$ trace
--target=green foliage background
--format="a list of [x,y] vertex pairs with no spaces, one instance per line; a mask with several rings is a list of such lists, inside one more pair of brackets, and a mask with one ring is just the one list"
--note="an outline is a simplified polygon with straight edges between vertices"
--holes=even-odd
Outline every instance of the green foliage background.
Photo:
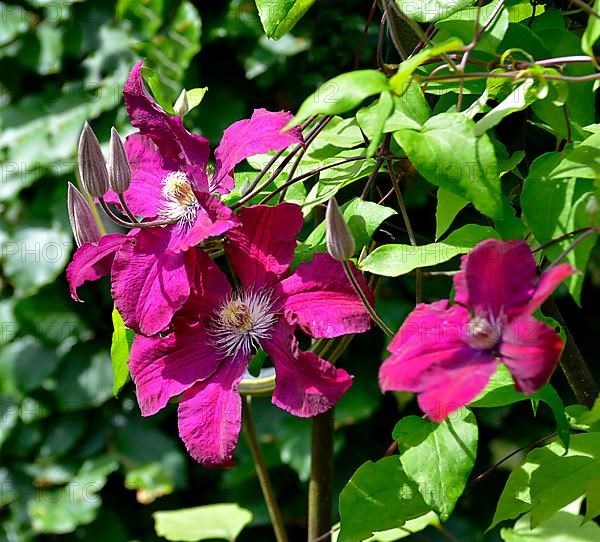
[[[203,104],[188,115],[187,122],[216,145],[224,128],[259,107],[295,110],[321,82],[353,67],[355,48],[370,6],[360,1],[319,1],[295,29],[277,42],[266,39],[253,1],[204,2],[183,0],[107,1],[32,0],[0,3],[0,336],[0,542],[59,541],[116,542],[157,540],[152,514],[156,511],[223,502],[237,503],[253,512],[252,523],[239,540],[272,540],[272,536],[250,455],[242,438],[236,455],[237,467],[226,471],[205,471],[188,458],[176,434],[175,407],[149,419],[141,419],[130,384],[114,399],[109,349],[112,324],[107,282],[85,288],[85,305],[71,303],[63,274],[73,248],[66,210],[66,185],[74,176],[75,147],[83,122],[89,119],[104,144],[113,124],[125,135],[130,129],[121,100],[122,85],[134,61],[144,56],[161,77],[166,100],[173,103],[182,88],[209,86]],[[356,375],[355,384],[336,410],[336,493],[366,459],[379,460],[387,450],[398,414],[419,413],[402,395],[382,397],[375,378],[384,350],[384,339],[375,333],[359,339],[340,363]],[[304,538],[310,422],[289,417],[263,400],[255,401],[256,423],[293,537]],[[550,408],[542,407],[535,421],[526,401],[509,407],[478,409],[480,438],[475,473],[480,472],[511,450],[555,430]],[[447,526],[461,541],[499,540],[497,529],[483,536],[508,473],[500,468],[481,483],[468,488]],[[597,356],[593,331],[600,324],[597,310],[600,273],[595,253],[580,310],[567,298],[560,306],[574,324],[572,330],[585,357]],[[385,282],[380,292],[380,307],[386,321],[395,329],[414,304],[414,280],[401,278]],[[435,208],[423,184],[410,184],[406,198],[426,243],[434,239]],[[396,216],[379,233],[381,243],[407,239]],[[361,65],[373,67],[377,31],[374,26],[368,34]],[[428,297],[446,296],[451,283],[443,279],[427,286]],[[570,395],[565,383],[558,374],[555,383],[564,398]],[[532,144],[543,147],[546,143],[541,130],[531,137]],[[431,529],[425,532],[429,540],[440,540],[441,535]],[[517,117],[506,130],[524,123]],[[512,467],[523,456],[517,456],[505,466]]]

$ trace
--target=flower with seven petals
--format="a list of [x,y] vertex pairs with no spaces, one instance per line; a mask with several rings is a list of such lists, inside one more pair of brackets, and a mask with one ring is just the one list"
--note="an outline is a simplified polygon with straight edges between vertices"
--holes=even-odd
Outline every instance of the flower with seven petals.
[[417,392],[419,406],[434,421],[442,421],[450,414],[470,402],[484,389],[500,362],[506,365],[512,375],[518,390],[531,395],[547,382],[557,363],[562,349],[562,340],[551,328],[530,316],[560,283],[575,271],[569,264],[554,265],[537,278],[535,261],[527,244],[522,241],[504,242],[492,239],[482,242],[463,258],[460,272],[454,277],[455,295],[453,306],[444,300],[429,304],[419,304],[405,321],[388,347],[392,355],[382,364],[379,374],[380,387],[385,391],[393,390]]
[[[251,118],[236,122],[226,129],[215,153],[215,170],[211,177],[208,172],[209,146],[206,139],[187,131],[180,117],[167,114],[153,99],[145,88],[141,75],[142,65],[141,61],[134,66],[124,88],[125,105],[131,122],[139,131],[127,137],[125,147],[131,170],[131,184],[122,196],[132,212],[146,221],[161,221],[162,226],[132,229],[128,235],[116,234],[105,235],[97,242],[83,244],[75,254],[67,272],[72,298],[78,301],[77,288],[87,280],[95,280],[110,272],[112,276],[112,297],[127,326],[139,333],[150,336],[167,329],[175,312],[180,309],[189,297],[197,263],[195,253],[191,248],[208,238],[223,234],[238,224],[237,217],[213,194],[229,192],[233,187],[233,167],[247,157],[273,150],[281,150],[293,143],[302,143],[302,137],[299,128],[281,132],[292,116],[285,112],[270,112],[263,109],[255,110]],[[120,205],[116,194],[108,191],[105,197],[106,202]]]
[[[208,467],[231,465],[241,423],[241,400],[237,387],[255,350],[261,347],[267,352],[276,370],[276,382],[272,400],[275,405],[297,416],[305,417],[317,415],[331,408],[351,385],[352,377],[311,352],[301,351],[293,332],[298,327],[312,338],[333,338],[344,334],[364,332],[370,327],[370,317],[344,273],[342,265],[325,254],[317,254],[311,262],[300,264],[293,274],[288,271],[294,256],[295,238],[304,223],[300,207],[288,202],[273,207],[256,205],[239,211],[240,227],[228,232],[225,249],[237,286],[232,288],[227,277],[203,251],[197,251],[197,270],[191,296],[174,317],[171,332],[164,336],[147,337],[137,336],[132,347],[129,365],[142,415],[149,416],[162,409],[172,397],[183,395],[178,407],[179,433],[192,457]],[[362,276],[355,271],[358,282],[372,301],[372,296]]]

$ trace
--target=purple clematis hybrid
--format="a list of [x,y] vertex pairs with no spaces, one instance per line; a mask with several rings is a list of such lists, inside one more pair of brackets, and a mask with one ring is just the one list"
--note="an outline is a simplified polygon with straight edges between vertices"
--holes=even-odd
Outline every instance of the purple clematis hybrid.
[[[216,165],[212,177],[208,172],[209,146],[206,139],[187,131],[180,117],[167,114],[154,100],[145,88],[141,75],[142,61],[134,66],[124,88],[124,99],[131,124],[140,130],[126,139],[125,148],[132,172],[130,187],[122,194],[132,214],[167,225],[134,229],[126,236],[118,234],[107,235],[97,243],[83,245],[75,254],[67,272],[72,297],[78,301],[77,288],[87,280],[94,280],[112,271],[112,297],[127,326],[144,335],[153,335],[167,328],[175,312],[181,308],[189,296],[195,268],[195,256],[189,249],[210,237],[219,236],[239,224],[236,217],[213,193],[228,193],[234,187],[233,168],[247,157],[269,151],[283,149],[293,143],[302,143],[302,137],[299,128],[281,132],[293,116],[285,112],[270,112],[263,109],[255,110],[251,118],[239,121],[227,128],[215,153]],[[116,194],[110,192],[105,195],[106,202],[120,205]]]
[[561,339],[551,328],[530,316],[560,283],[575,271],[569,264],[556,265],[537,277],[535,261],[527,244],[522,241],[487,240],[478,245],[462,259],[461,271],[454,277],[455,293],[454,306],[445,299],[431,304],[419,304],[405,321],[388,347],[392,354],[382,365],[378,374],[382,391],[408,391],[417,393],[419,406],[432,420],[440,422],[453,412],[466,405],[482,392],[500,363],[505,364],[513,376],[517,389],[527,394],[533,393],[547,382],[557,363],[563,346]]
[[[183,394],[178,408],[179,434],[192,457],[207,467],[232,465],[232,455],[237,442],[241,420],[241,399],[237,387],[255,350],[261,347],[267,352],[276,370],[276,381],[272,402],[298,417],[314,416],[331,408],[351,385],[352,377],[311,352],[302,352],[293,333],[298,326],[312,338],[333,338],[344,334],[365,332],[370,326],[370,317],[347,278],[341,264],[325,254],[317,254],[311,262],[302,264],[290,275],[289,268],[294,256],[295,238],[304,221],[298,205],[284,203],[273,207],[255,206],[239,210],[241,226],[229,232],[225,248],[237,285],[233,289],[226,276],[204,252],[198,250],[198,270],[191,296],[173,319],[172,332],[165,336],[147,337],[137,336],[132,347],[129,365],[142,415],[149,416],[162,409],[171,398]],[[356,276],[367,295],[373,299],[362,276],[356,271]]]

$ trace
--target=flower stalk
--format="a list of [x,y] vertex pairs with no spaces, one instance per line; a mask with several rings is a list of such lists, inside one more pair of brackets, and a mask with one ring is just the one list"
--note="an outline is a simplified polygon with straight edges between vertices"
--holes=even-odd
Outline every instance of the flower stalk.
[[334,467],[334,408],[312,419],[311,444],[311,471],[308,492],[308,542],[312,542],[317,539],[322,540],[330,540],[330,536],[321,537],[330,531],[331,514],[333,499],[333,491],[332,487]]
[[380,318],[375,309],[371,304],[365,293],[362,289],[353,273],[348,261],[343,261],[342,264],[345,272],[354,289],[374,322],[389,336],[394,334],[381,318]]
[[276,500],[272,484],[258,441],[251,409],[251,397],[247,396],[242,398],[243,420],[243,428],[254,462],[257,475],[269,514],[272,522],[276,540],[278,542],[287,542],[288,540],[282,515]]

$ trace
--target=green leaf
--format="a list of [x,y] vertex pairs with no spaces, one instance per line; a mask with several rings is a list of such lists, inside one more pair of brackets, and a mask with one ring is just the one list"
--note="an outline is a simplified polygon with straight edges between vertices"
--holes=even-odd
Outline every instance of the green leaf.
[[374,533],[372,537],[368,538],[365,542],[394,542],[403,539],[421,531],[430,525],[434,525],[439,524],[439,518],[435,513],[431,511],[417,518],[407,521],[402,528],[396,528]]
[[39,533],[56,534],[62,534],[74,531],[78,526],[90,523],[95,519],[102,503],[101,498],[97,493],[102,489],[106,482],[107,476],[118,468],[118,463],[112,458],[108,456],[101,456],[83,464],[76,477],[67,485],[59,489],[36,492],[34,497],[27,502],[27,512],[34,530]]
[[16,296],[23,297],[34,294],[43,286],[52,282],[59,276],[69,260],[71,252],[71,234],[57,226],[51,228],[30,224],[19,227],[6,243],[4,243],[0,262],[3,266],[6,277],[14,287]]
[[[149,66],[155,68],[160,74],[160,84],[168,89],[169,94],[177,96],[181,90],[180,84],[185,72],[191,61],[201,47],[202,23],[198,10],[191,2],[185,0],[176,4],[176,8],[165,11],[170,15],[163,20],[160,16],[160,31],[154,30],[155,24],[149,27],[144,24],[136,24],[137,35],[140,39],[132,44],[138,54],[145,58]],[[122,20],[140,22],[140,13],[145,11],[136,3],[131,3],[122,10]],[[159,102],[168,112],[172,112],[171,100],[167,100],[165,96],[157,95],[157,79],[146,79]],[[126,0],[122,3],[127,4]]]
[[45,346],[36,339],[30,336],[26,336],[3,347],[0,359],[0,392],[15,397],[24,397],[27,393],[39,388],[47,377],[55,371],[59,363],[59,358],[54,350]]
[[[600,19],[591,13],[588,17],[588,23],[581,39],[581,48],[584,53],[591,56],[594,56],[593,47],[600,36]],[[600,0],[595,0],[594,5],[594,9],[596,13],[600,12]]]
[[116,397],[127,381],[129,374],[127,362],[135,334],[132,330],[126,327],[122,318],[116,308],[113,308],[112,314],[113,332],[110,352],[113,370],[113,393]]
[[382,140],[386,122],[390,116],[394,107],[394,104],[391,92],[385,91],[381,93],[380,97],[373,106],[371,110],[370,123],[370,141],[366,155],[369,158],[374,155]]
[[474,2],[471,0],[459,0],[450,2],[447,0],[395,0],[401,10],[410,18],[418,22],[434,22],[447,17],[453,13],[469,6]]
[[570,437],[569,421],[566,416],[563,401],[551,384],[547,384],[530,396],[516,390],[513,378],[505,365],[499,365],[485,389],[468,405],[472,407],[496,407],[509,405],[522,401],[531,400],[535,413],[537,402],[541,401],[547,404],[551,409],[555,419],[558,433],[563,443],[568,446]]
[[3,2],[0,2],[0,14],[2,14],[0,29],[0,46],[7,44],[14,40],[18,35],[26,32],[29,27],[29,21],[33,21],[33,14],[30,14],[21,7],[16,5],[9,5]]
[[519,85],[495,107],[475,123],[475,135],[479,136],[498,124],[508,115],[526,108],[537,99],[536,80],[532,78],[527,80]]
[[590,410],[583,405],[575,405],[580,411],[575,415],[576,423],[580,426],[585,427],[585,430],[589,430],[590,427],[600,421],[600,398],[597,398],[594,403],[593,407]]
[[[136,490],[136,496],[140,502],[146,501],[158,495],[159,491],[166,494],[185,485],[187,478],[185,459],[178,442],[144,420],[137,417],[127,419],[116,432],[114,445],[125,467],[129,488]],[[157,467],[151,465],[160,465],[160,474]],[[139,481],[139,486],[133,483]]]
[[[351,200],[342,206],[342,214],[351,232],[358,252],[368,243],[375,232],[383,222],[384,220],[397,213],[393,209],[371,202],[365,201],[358,197]],[[311,233],[307,239],[296,249],[297,258],[303,261],[309,259],[314,253],[326,251],[326,224],[323,220]]]
[[436,25],[439,29],[447,32],[452,36],[460,39],[464,43],[470,43],[474,37],[475,29],[475,21],[478,20],[480,25],[487,25],[486,30],[477,42],[475,49],[489,53],[494,54],[507,31],[509,23],[509,14],[507,9],[503,7],[496,14],[492,23],[491,19],[501,0],[495,0],[490,3],[483,6],[478,10],[471,7],[453,13],[443,19],[438,21]]
[[406,89],[409,79],[415,70],[423,63],[430,58],[434,57],[452,50],[459,50],[463,46],[463,42],[455,37],[439,44],[425,49],[404,61],[400,65],[396,73],[389,81],[389,85],[396,94],[401,95]]
[[435,237],[437,241],[448,229],[460,211],[469,203],[466,199],[447,190],[440,187],[437,192],[436,223],[436,232]]
[[108,400],[112,395],[112,382],[113,378],[111,361],[108,354],[105,350],[98,351],[92,343],[77,343],[66,355],[57,374],[57,383],[55,393],[59,410],[64,412],[77,411],[97,406]]
[[[431,111],[420,87],[416,82],[412,82],[406,86],[405,90],[400,96],[396,95],[393,96],[393,110],[391,114],[384,123],[383,133],[389,133],[404,128],[408,128],[419,129],[422,124],[431,116]],[[361,109],[357,113],[356,118],[360,127],[367,137],[367,138],[372,139],[377,130],[376,111],[378,101],[366,107]]]
[[252,521],[252,513],[236,504],[215,504],[205,506],[169,511],[158,511],[153,514],[156,533],[170,541],[193,542],[203,540],[216,539],[234,541],[245,527]]
[[[350,184],[370,175],[376,162],[372,159],[365,159],[351,162],[322,171],[316,184],[312,187],[305,200],[302,209],[305,216],[316,206],[327,201],[332,197],[340,190]],[[334,158],[329,158],[324,161],[326,163],[334,163],[340,160],[341,156],[339,154]],[[351,151],[355,154],[357,151]]]
[[472,224],[464,226],[453,232],[444,240],[440,242],[417,246],[398,244],[392,244],[380,246],[367,256],[359,265],[361,270],[384,276],[394,277],[408,273],[414,269],[432,266],[445,262],[460,254],[464,254],[470,250],[477,244],[486,239],[499,237],[494,228]]
[[[564,157],[559,153],[547,153],[537,158],[532,164],[521,193],[522,218],[532,231],[540,244],[544,244],[568,232],[591,225],[591,219],[586,210],[586,204],[593,195],[593,184],[591,180],[568,178],[563,177],[565,170],[561,165]],[[564,260],[583,273],[574,274],[565,281],[569,291],[577,303],[579,303],[584,276],[591,251],[595,244],[598,236],[593,235],[576,246]],[[554,243],[544,249],[544,254],[552,261],[571,245],[575,238],[568,238],[560,242]],[[558,178],[554,177],[556,169]]]
[[295,117],[287,127],[299,125],[313,115],[317,114],[334,115],[344,113],[353,109],[370,96],[389,90],[388,81],[384,73],[374,70],[358,70],[339,75],[322,84],[319,89],[304,101]]
[[160,462],[155,462],[136,467],[128,468],[125,479],[125,486],[127,489],[136,490],[136,498],[139,503],[144,504],[149,504],[153,502],[158,498],[173,492],[174,488],[173,479],[169,472],[165,471]]
[[405,521],[418,517],[430,510],[420,495],[417,485],[404,473],[398,457],[393,456],[383,458],[375,463],[368,461],[357,470],[340,494],[339,507],[341,527],[337,542],[360,542],[377,532],[401,526]]
[[208,90],[208,87],[200,87],[202,88],[197,88],[186,90],[186,95],[188,106],[188,112],[198,106],[203,100],[205,95]]
[[334,115],[310,146],[309,150],[311,154],[317,154],[325,151],[324,147],[328,145],[339,148],[348,149],[363,145],[365,141],[361,129],[354,118],[345,119]]
[[465,487],[467,479],[474,465],[477,450],[478,434],[477,424],[474,416],[469,410],[463,408],[452,415],[440,424],[415,416],[409,416],[399,421],[394,428],[393,437],[398,443],[401,464],[407,476],[416,483],[425,502],[440,514],[442,521],[448,518]]
[[600,480],[595,480],[590,482],[586,486],[586,510],[585,521],[588,521],[600,515]]
[[458,113],[442,113],[431,118],[425,123],[420,131],[405,129],[395,132],[394,136],[420,174],[430,182],[472,202],[479,211],[494,219],[501,219],[503,215],[502,196],[498,168],[493,145],[487,135],[477,137],[475,133],[475,122]]
[[[9,436],[12,430],[15,426],[18,420],[19,414],[19,406],[13,398],[6,396],[0,394],[0,408],[1,412],[0,419],[0,450],[3,444]],[[0,507],[3,501],[3,500],[0,496]],[[2,479],[0,475],[0,482]]]
[[529,453],[524,463],[512,472],[502,493],[492,523],[491,528],[503,520],[515,518],[526,512],[531,512],[531,524],[533,528],[549,518],[563,507],[586,494],[586,489],[590,483],[600,480],[600,433],[584,433],[572,435],[568,451],[560,442],[553,442],[541,448],[536,449]]
[[594,133],[579,143],[571,150],[564,157],[551,171],[550,176],[554,179],[567,179],[571,178],[590,179],[594,180],[600,176],[600,133]]
[[594,523],[589,523],[582,526],[582,516],[564,511],[559,511],[551,517],[534,528],[530,527],[530,516],[526,515],[517,521],[512,529],[506,528],[502,529],[500,535],[505,542],[594,542],[600,540],[600,526]]
[[81,414],[75,413],[73,414],[66,414],[52,421],[47,429],[43,440],[39,450],[39,457],[44,459],[60,457],[70,451],[84,434],[86,427],[86,420]]
[[269,38],[278,39],[288,33],[297,23],[314,3],[316,0],[256,0],[256,4],[261,22],[265,32]]

